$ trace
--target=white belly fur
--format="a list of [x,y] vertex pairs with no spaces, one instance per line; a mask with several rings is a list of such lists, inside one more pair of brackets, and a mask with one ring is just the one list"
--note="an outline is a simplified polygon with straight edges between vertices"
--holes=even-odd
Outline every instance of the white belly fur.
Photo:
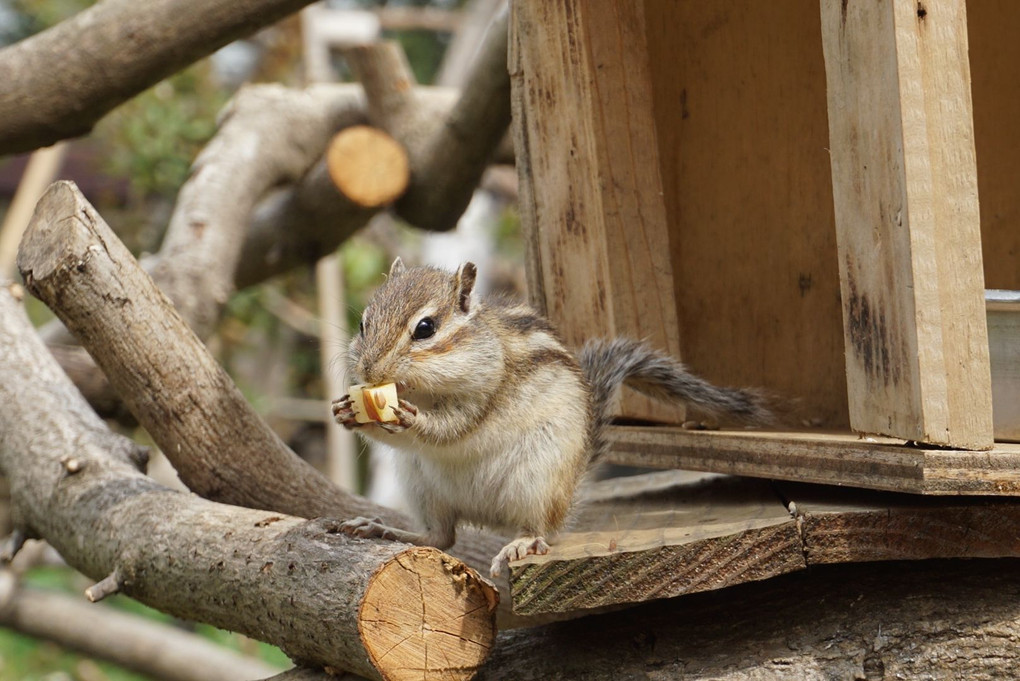
[[[541,399],[549,394],[548,385],[537,382],[521,387],[521,398],[512,408],[489,413],[484,424],[466,437],[449,446],[426,446],[409,438],[398,437],[397,471],[411,502],[425,518],[438,518],[451,515],[460,520],[510,532],[526,529],[539,532],[556,529],[546,527],[550,501],[572,493],[585,461],[586,413],[585,396],[581,388],[557,383],[557,398],[552,407]],[[576,394],[563,395],[565,387]],[[532,424],[522,430],[521,424]]]

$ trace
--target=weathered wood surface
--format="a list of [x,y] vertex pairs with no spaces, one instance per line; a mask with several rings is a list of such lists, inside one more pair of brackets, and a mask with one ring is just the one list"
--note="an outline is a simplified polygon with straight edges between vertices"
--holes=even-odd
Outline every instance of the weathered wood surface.
[[665,2],[646,0],[644,5],[660,167],[669,227],[669,246],[683,360],[697,372],[720,385],[761,386],[777,394],[800,399],[797,418],[825,428],[849,428],[840,305],[826,115],[825,78],[817,9],[799,0],[728,0],[724,2]]
[[794,520],[767,481],[718,477],[709,475],[674,472],[631,479],[616,479],[594,484],[581,504],[575,528],[560,534],[546,556],[531,556],[510,566],[514,613],[525,614],[560,612],[642,601],[719,588],[756,579],[765,579],[806,567]]
[[823,487],[794,483],[778,483],[777,488],[784,498],[794,503],[791,508],[800,522],[807,564],[858,562],[892,560],[964,557],[985,558],[989,557],[1020,556],[1020,537],[1016,529],[1020,523],[1020,500],[955,497],[932,498],[892,493]]
[[612,448],[607,460],[622,464],[654,468],[689,469],[776,479],[802,481],[923,494],[942,495],[962,494],[1020,496],[1020,444],[997,443],[994,450],[977,452],[907,444],[900,440],[881,437],[862,437],[847,433],[734,431],[694,431],[677,428],[638,426],[617,426],[610,429]]
[[[555,3],[516,2],[512,4],[510,64],[514,118],[513,128],[518,164],[522,226],[528,243],[528,275],[530,300],[556,323],[571,346],[578,347],[588,338],[622,336],[642,338],[678,357],[680,350],[666,219],[659,174],[642,5],[618,0],[569,0]],[[656,403],[630,392],[621,402],[620,414],[677,423],[684,419],[682,409]]]
[[822,36],[827,78],[831,163],[839,253],[851,426],[856,430],[953,447],[988,450],[993,444],[988,346],[983,303],[983,275],[965,3],[901,0],[879,3],[839,3],[821,0]]
[[574,527],[555,540],[549,553],[510,564],[513,607],[518,614],[569,613],[710,590],[773,577],[819,564],[910,559],[1020,557],[1020,541],[1014,528],[1020,523],[1020,500],[962,497],[928,497],[796,483],[775,482],[672,470],[593,484],[588,490]]
[[[835,679],[1013,679],[1020,675],[1020,561],[1014,559],[892,562],[862,565],[832,565],[727,589],[642,605],[630,609],[534,629],[503,632],[492,655],[476,677],[476,681],[617,681],[627,679],[706,681],[762,681],[767,678],[824,681]],[[271,681],[335,681],[330,677],[305,670],[293,670],[277,676]]]
[[[726,681],[868,679],[1011,679],[1020,676],[1020,560],[928,561],[825,566],[768,580],[556,625],[543,630],[543,639],[536,640],[533,632],[526,630],[504,634],[476,681],[500,679],[559,681],[615,679],[673,679]],[[536,655],[536,650],[553,648],[548,656]]]

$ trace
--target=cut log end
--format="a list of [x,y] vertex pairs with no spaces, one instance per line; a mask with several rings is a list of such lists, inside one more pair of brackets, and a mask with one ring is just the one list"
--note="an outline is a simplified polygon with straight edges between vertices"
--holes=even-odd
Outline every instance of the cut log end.
[[358,618],[360,636],[373,664],[387,681],[428,678],[467,679],[472,677],[488,656],[496,635],[495,608],[499,598],[496,589],[464,564],[434,548],[414,547],[398,554],[381,566],[371,578],[361,605]]
[[390,204],[406,192],[410,179],[408,156],[402,146],[382,130],[368,126],[353,126],[343,130],[334,137],[327,150],[326,159],[330,177],[339,191],[354,203],[367,208],[375,208]]

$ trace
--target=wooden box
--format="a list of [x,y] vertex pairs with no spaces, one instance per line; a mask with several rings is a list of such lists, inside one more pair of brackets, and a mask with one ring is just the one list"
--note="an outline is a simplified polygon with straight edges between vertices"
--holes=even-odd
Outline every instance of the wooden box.
[[[1017,433],[993,426],[993,395],[984,289],[1020,289],[1020,40],[1020,5],[1004,0],[842,0],[643,0],[565,0],[549,2],[512,2],[510,65],[523,223],[528,233],[530,295],[575,346],[592,336],[644,337],[717,384],[764,387],[792,405],[786,432],[695,432],[679,429],[687,414],[628,394],[618,412],[629,425],[614,428],[615,458],[624,462],[927,493],[1020,494],[1020,447],[999,441]],[[1018,409],[1001,403],[995,413]]]

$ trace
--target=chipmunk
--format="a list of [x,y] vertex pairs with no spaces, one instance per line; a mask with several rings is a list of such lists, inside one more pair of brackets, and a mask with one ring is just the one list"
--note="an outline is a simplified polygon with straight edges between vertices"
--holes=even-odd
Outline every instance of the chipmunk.
[[611,417],[609,410],[615,392],[623,383],[659,399],[685,401],[713,413],[723,413],[757,425],[773,421],[763,397],[751,391],[719,388],[689,373],[680,362],[639,342],[625,339],[589,341],[576,357],[568,351],[549,322],[526,305],[478,298],[474,290],[476,266],[466,262],[454,274],[430,267],[406,268],[398,257],[385,281],[363,312],[359,332],[349,346],[349,368],[362,383],[396,382],[399,396],[395,423],[356,423],[349,394],[331,403],[336,422],[398,449],[398,473],[413,509],[425,526],[421,533],[385,526],[375,519],[359,518],[342,523],[342,532],[361,537],[379,537],[445,549],[453,544],[459,520],[514,533],[515,538],[492,559],[491,574],[497,577],[506,562],[549,551],[548,540],[564,525],[581,477],[608,448],[605,431]]

